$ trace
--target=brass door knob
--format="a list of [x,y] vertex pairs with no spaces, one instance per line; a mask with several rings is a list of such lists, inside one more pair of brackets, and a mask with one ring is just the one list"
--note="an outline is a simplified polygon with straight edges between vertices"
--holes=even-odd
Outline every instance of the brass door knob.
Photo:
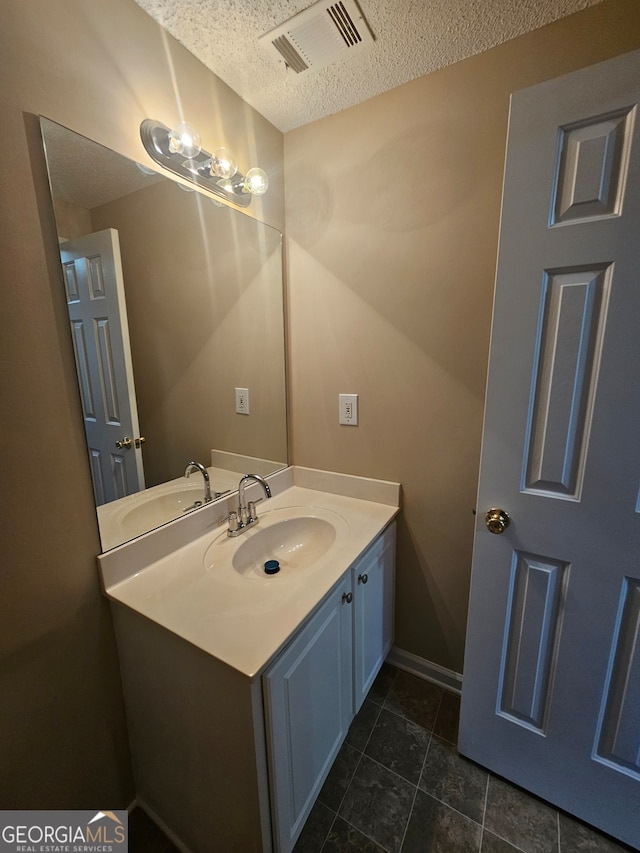
[[115,445],[117,449],[131,449],[132,445],[132,439],[129,437],[125,437],[123,440],[116,441]]
[[491,508],[485,515],[485,523],[488,530],[494,534],[501,534],[510,525],[510,518],[507,512],[499,508]]

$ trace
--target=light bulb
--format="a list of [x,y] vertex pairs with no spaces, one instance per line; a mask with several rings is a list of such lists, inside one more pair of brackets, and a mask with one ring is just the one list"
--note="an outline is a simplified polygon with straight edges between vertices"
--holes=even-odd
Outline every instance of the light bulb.
[[269,179],[266,173],[262,169],[255,167],[248,170],[244,180],[244,191],[256,195],[262,195],[266,193],[269,187]]
[[195,128],[186,122],[180,122],[176,127],[169,132],[169,149],[172,154],[180,154],[189,159],[196,157],[201,152],[201,141],[200,136]]
[[210,169],[211,175],[225,179],[229,179],[235,175],[237,171],[237,164],[233,154],[229,148],[221,147],[213,151],[211,160]]

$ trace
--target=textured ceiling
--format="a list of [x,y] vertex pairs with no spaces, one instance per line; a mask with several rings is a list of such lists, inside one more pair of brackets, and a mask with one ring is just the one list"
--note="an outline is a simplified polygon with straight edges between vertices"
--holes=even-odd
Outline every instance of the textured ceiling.
[[570,14],[598,3],[603,0],[359,0],[359,5],[375,37],[374,43],[325,68],[298,74],[287,69],[272,46],[258,41],[259,37],[311,5],[310,0],[136,0],[134,1],[246,101],[283,132],[340,111],[418,77],[483,51]]

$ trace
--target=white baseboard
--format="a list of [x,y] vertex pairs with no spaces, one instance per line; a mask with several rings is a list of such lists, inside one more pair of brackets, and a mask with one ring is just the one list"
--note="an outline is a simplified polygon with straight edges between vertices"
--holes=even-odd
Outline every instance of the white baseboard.
[[421,678],[429,681],[459,695],[462,687],[462,675],[397,647],[393,645],[386,659],[387,663]]

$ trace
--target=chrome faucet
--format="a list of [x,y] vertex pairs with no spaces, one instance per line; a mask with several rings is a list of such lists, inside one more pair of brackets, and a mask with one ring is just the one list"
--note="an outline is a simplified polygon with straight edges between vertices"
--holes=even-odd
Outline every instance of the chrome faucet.
[[245,487],[251,481],[259,483],[262,487],[267,499],[271,498],[271,491],[269,486],[265,479],[258,475],[252,474],[244,474],[239,481],[238,494],[238,504],[237,511],[230,512],[228,518],[229,526],[227,532],[228,537],[235,537],[239,535],[247,529],[257,523],[258,519],[255,507],[263,498],[246,503],[245,498]]
[[192,471],[196,470],[200,472],[204,479],[204,486],[205,490],[204,497],[204,502],[207,503],[212,501],[209,475],[205,467],[201,464],[191,460],[186,466],[184,474],[185,478],[189,477]]

